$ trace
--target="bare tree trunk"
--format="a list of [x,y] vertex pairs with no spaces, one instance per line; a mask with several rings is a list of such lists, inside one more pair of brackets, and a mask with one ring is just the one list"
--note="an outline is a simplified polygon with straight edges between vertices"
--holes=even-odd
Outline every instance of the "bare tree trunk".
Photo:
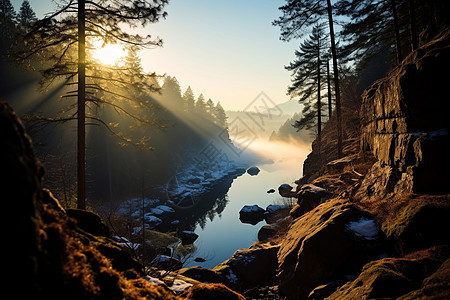
[[79,0],[78,5],[78,86],[77,109],[77,184],[77,209],[86,209],[86,196],[85,177],[86,155],[85,151],[86,147],[85,132],[85,79],[86,81],[85,72],[86,65],[85,56],[86,56],[85,49],[85,0]]
[[337,60],[336,48],[334,31],[331,1],[327,0],[327,9],[329,21],[330,36],[332,56],[333,66],[334,79],[336,98],[336,104],[335,102],[336,107],[337,127],[337,143],[338,157],[341,158],[342,156],[342,130],[341,109],[341,105],[340,92],[338,71]]
[[398,19],[396,7],[396,2],[395,0],[391,0],[391,6],[393,18],[394,27],[396,44],[397,63],[400,63],[402,60],[401,46],[399,30]]
[[418,48],[418,43],[416,26],[415,9],[415,5],[414,0],[409,0],[408,2],[409,6],[410,24],[410,28],[411,50],[413,51]]
[[331,119],[332,113],[332,104],[331,87],[331,80],[330,71],[329,62],[327,59],[327,82],[328,100],[328,109],[329,119]]
[[321,80],[320,75],[321,77],[320,68],[320,46],[318,49],[317,68],[317,114],[317,123],[318,135],[320,138],[321,132],[322,123],[321,120],[321,90],[320,92],[321,86]]

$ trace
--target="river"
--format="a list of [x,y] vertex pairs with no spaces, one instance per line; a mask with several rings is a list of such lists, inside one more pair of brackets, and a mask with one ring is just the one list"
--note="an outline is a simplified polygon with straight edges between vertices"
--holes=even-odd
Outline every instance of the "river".
[[[206,214],[202,221],[197,223],[194,231],[199,236],[194,245],[196,250],[189,257],[185,263],[185,267],[197,266],[212,268],[231,257],[236,250],[242,248],[247,248],[257,240],[257,234],[260,228],[266,223],[262,221],[255,225],[241,223],[239,219],[239,212],[244,205],[257,205],[265,209],[270,204],[284,204],[285,200],[278,193],[278,188],[281,184],[286,183],[295,186],[294,181],[301,177],[303,162],[310,151],[309,146],[298,146],[293,144],[260,142],[252,144],[252,150],[261,153],[268,159],[274,162],[256,166],[260,169],[259,175],[251,176],[247,172],[232,181],[231,186],[227,185],[225,191],[215,199],[220,202],[220,210],[215,204],[215,211]],[[205,262],[196,262],[194,258],[204,258]],[[271,189],[275,189],[276,193],[266,193]]]

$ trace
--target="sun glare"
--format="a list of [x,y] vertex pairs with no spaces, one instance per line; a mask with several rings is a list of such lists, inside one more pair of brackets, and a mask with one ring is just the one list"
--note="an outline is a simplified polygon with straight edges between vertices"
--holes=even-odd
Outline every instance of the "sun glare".
[[127,54],[126,50],[124,50],[122,46],[118,44],[104,44],[100,41],[93,43],[94,48],[92,52],[93,58],[99,61],[103,64],[112,66],[119,62],[121,58],[125,57]]

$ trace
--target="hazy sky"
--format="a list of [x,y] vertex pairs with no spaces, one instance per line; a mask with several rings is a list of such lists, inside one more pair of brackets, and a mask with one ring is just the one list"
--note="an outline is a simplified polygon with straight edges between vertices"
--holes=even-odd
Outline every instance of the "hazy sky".
[[[287,43],[279,40],[279,28],[271,26],[271,22],[280,15],[278,8],[285,0],[170,0],[166,10],[168,14],[167,19],[146,27],[143,33],[161,37],[164,41],[164,47],[155,49],[147,49],[140,51],[144,69],[148,72],[166,73],[177,78],[183,90],[190,84],[196,96],[203,92],[206,99],[210,98],[215,102],[220,101],[225,109],[241,110],[263,91],[275,103],[281,103],[290,100],[285,91],[290,83],[290,73],[283,68],[294,58],[294,51],[298,46],[298,41]],[[53,0],[28,0],[39,17],[52,10]],[[17,11],[23,0],[11,0]]]

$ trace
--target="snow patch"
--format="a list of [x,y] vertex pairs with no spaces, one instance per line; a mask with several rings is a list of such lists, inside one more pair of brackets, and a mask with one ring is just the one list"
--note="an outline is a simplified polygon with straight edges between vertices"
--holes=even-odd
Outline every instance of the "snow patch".
[[361,217],[359,221],[354,222],[350,222],[346,225],[347,229],[348,229],[353,232],[356,236],[361,237],[367,240],[373,240],[377,238],[379,230],[377,224],[372,220]]
[[165,285],[165,283],[159,279],[157,278],[152,277],[147,275],[148,276],[144,276],[143,279],[144,279],[148,282],[154,284],[161,285]]
[[168,287],[176,293],[181,293],[186,289],[192,286],[193,284],[185,282],[185,281],[179,279],[175,279],[173,282],[172,286]]
[[265,210],[263,209],[257,205],[245,205],[240,211],[240,213],[247,213],[260,212]]
[[172,208],[168,206],[164,205],[160,205],[158,206],[154,209],[158,209],[161,210],[165,212],[172,213],[176,211]]
[[235,284],[238,282],[238,277],[234,274],[233,273],[231,269],[228,269],[229,273],[230,274],[225,275],[225,276],[228,280],[230,283]]

